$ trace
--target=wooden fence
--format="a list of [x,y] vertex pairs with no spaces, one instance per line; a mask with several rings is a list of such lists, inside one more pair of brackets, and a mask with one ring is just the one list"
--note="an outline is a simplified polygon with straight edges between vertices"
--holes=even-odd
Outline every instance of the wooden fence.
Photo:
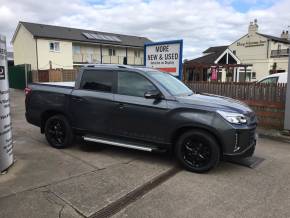
[[60,69],[52,69],[48,70],[44,70],[32,71],[32,82],[58,82],[71,81],[75,81],[77,74],[78,71],[73,69],[74,70]]
[[242,83],[205,82],[189,82],[185,83],[195,92],[206,93],[225,96],[233,98],[244,102],[250,106],[256,113],[258,117],[259,125],[266,128],[283,129],[284,123],[284,116],[286,93],[286,84],[280,84],[276,85],[270,84]]

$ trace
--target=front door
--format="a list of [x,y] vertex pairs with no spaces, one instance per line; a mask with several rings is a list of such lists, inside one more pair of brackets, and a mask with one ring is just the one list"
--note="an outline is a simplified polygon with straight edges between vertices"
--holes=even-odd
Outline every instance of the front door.
[[162,99],[148,99],[144,97],[145,92],[150,91],[157,90],[157,89],[152,82],[142,75],[135,72],[120,71],[118,74],[118,78],[116,94],[114,96],[116,108],[112,118],[113,126],[112,124],[114,134],[118,136],[129,138],[162,143],[165,139],[166,118],[168,110],[166,100]]
[[84,71],[82,76],[80,88],[73,91],[71,96],[70,109],[72,117],[71,118],[74,128],[87,131],[86,132],[96,133],[107,134],[109,127],[110,122],[110,118],[115,106],[113,99],[113,93],[115,77],[115,72],[106,70],[94,69]]

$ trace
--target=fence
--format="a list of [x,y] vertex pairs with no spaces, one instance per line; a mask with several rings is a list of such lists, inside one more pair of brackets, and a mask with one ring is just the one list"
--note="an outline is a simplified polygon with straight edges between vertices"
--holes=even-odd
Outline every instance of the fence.
[[75,81],[75,80],[77,76],[77,70],[58,69],[51,69],[49,70],[44,70],[32,71],[32,82],[58,82],[71,81]]
[[284,116],[286,93],[286,84],[279,84],[275,85],[271,84],[241,83],[232,83],[210,82],[187,82],[188,87],[189,87],[194,91],[199,92],[208,93],[230,97],[244,102],[250,106],[256,113],[258,117],[259,125],[260,126],[267,128],[283,129],[284,123]]

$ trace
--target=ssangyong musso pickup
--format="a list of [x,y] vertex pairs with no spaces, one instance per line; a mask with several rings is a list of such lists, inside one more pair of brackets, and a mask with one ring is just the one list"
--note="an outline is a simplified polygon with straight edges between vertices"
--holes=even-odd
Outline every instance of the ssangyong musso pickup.
[[25,89],[26,95],[26,118],[29,123],[38,126],[51,146],[57,148],[64,148],[71,145],[75,136],[77,135],[88,141],[152,152],[157,151],[167,151],[174,152],[180,163],[188,170],[199,173],[208,171],[216,166],[223,157],[237,158],[246,157],[253,155],[256,143],[255,131],[257,122],[254,112],[246,105],[230,98],[191,91],[187,86],[173,76],[154,69],[144,68],[138,68],[122,65],[95,65],[82,68],[75,83],[63,83],[31,84]]

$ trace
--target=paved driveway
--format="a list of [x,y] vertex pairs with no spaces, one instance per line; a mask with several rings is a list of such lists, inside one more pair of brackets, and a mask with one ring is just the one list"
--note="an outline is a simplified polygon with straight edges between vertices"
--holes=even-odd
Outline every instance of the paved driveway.
[[0,217],[99,217],[109,216],[122,217],[290,217],[290,144],[278,142],[266,139],[260,139],[257,148],[256,155],[267,159],[256,168],[252,169],[229,163],[221,163],[218,168],[207,174],[194,174],[177,168],[174,159],[167,155],[155,154],[129,150],[95,144],[85,144],[78,142],[73,147],[63,150],[54,149],[49,146],[37,128],[26,123],[24,116],[24,98],[22,92],[12,90],[11,95],[14,140],[15,142],[14,151],[16,162],[6,175],[0,175]]

